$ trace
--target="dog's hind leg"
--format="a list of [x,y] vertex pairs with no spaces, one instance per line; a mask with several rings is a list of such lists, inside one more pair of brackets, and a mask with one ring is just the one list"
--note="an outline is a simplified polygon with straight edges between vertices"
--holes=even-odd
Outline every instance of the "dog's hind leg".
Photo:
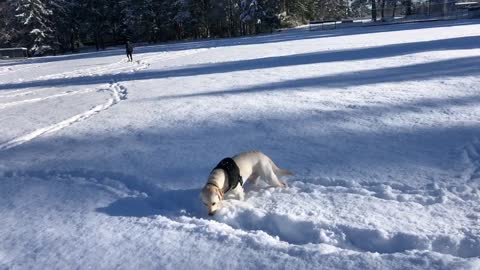
[[244,201],[245,197],[244,191],[242,187],[239,191],[237,197],[238,195],[238,199],[241,201]]
[[264,178],[267,183],[273,186],[278,187],[286,187],[286,185],[283,181],[279,180],[277,176],[273,170],[272,166],[267,166],[264,166]]
[[247,178],[248,179],[244,182],[248,182],[252,184],[253,185],[257,185],[259,176],[257,175],[259,174],[253,173]]
[[242,188],[239,184],[234,190],[235,195],[239,201],[240,200],[243,201],[244,199],[244,193],[243,186]]

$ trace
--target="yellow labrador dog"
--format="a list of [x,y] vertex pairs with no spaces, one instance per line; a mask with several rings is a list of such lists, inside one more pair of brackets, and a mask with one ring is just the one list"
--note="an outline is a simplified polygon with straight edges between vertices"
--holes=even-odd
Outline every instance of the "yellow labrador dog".
[[225,193],[229,192],[234,195],[240,200],[244,200],[244,193],[243,186],[244,182],[250,181],[255,185],[259,177],[268,184],[277,187],[286,187],[286,183],[277,178],[282,175],[294,175],[289,171],[278,168],[270,158],[264,154],[258,151],[249,151],[237,155],[231,158],[225,158],[214,168],[210,174],[207,182],[201,192],[201,200],[208,209],[208,214],[213,215],[221,207],[221,203],[224,198]]

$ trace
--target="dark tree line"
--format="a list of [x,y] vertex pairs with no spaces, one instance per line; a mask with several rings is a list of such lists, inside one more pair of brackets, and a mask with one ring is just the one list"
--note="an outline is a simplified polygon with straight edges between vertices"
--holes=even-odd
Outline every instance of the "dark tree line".
[[95,46],[98,50],[110,45],[121,44],[128,39],[134,42],[156,42],[172,40],[195,39],[215,37],[230,37],[268,32],[278,28],[298,25],[313,20],[326,20],[339,19],[364,15],[378,1],[384,6],[387,1],[397,3],[397,0],[312,0],[0,0],[0,47],[28,47],[30,55],[37,55],[78,50],[81,46]]

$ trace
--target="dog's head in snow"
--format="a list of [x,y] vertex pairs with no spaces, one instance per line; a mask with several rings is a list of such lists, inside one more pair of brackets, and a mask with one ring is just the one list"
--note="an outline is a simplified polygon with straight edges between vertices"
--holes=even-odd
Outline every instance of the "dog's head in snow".
[[221,203],[223,199],[223,193],[221,189],[217,186],[216,185],[211,183],[207,183],[202,190],[200,196],[203,203],[208,210],[208,214],[211,216],[215,214],[217,210],[221,207]]
[[269,186],[286,187],[286,183],[277,178],[283,175],[294,175],[289,171],[278,168],[268,156],[258,151],[248,151],[238,154],[231,158],[224,158],[212,171],[209,176],[206,184],[202,190],[200,196],[203,203],[207,208],[209,215],[214,215],[222,206],[222,202],[224,198],[224,194],[228,193],[228,198],[235,197],[240,200],[244,200],[244,191],[243,186],[247,181],[251,181],[254,186],[258,178],[264,179]]

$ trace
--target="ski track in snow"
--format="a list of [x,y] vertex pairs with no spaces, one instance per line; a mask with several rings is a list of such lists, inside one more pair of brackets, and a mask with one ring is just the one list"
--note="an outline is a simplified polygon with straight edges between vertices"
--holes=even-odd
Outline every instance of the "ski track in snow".
[[[32,90],[28,91],[22,90],[15,90],[13,91],[9,91],[9,93],[4,94],[0,94],[0,98],[10,98],[22,96],[30,95],[34,93],[40,91],[38,90]],[[43,89],[45,89],[44,87]]]
[[[95,75],[116,74],[122,72],[126,70],[125,64],[131,64],[126,61],[122,60],[117,62],[99,67],[95,67],[79,70],[48,75],[41,76],[35,79],[38,80],[43,80],[65,78],[74,78],[72,77],[78,78]],[[133,63],[133,67],[132,71],[136,71],[147,68],[149,65],[139,60],[138,60]]]
[[[38,102],[40,101],[44,101],[50,99],[62,97],[72,95],[82,94],[91,92],[98,91],[98,88],[90,88],[81,90],[73,91],[69,91],[44,97],[34,98],[30,99],[26,99],[18,101],[11,102],[5,103],[0,103],[0,109],[2,109],[15,106],[20,105]],[[17,96],[15,95],[11,95],[13,96],[8,96],[10,97]],[[33,92],[32,90],[30,93]]]
[[[111,75],[115,75],[126,71],[135,72],[147,69],[153,61],[163,61],[172,59],[184,56],[189,56],[203,51],[207,49],[197,49],[195,50],[191,50],[179,52],[166,52],[155,54],[150,55],[141,53],[135,56],[136,58],[140,58],[140,60],[136,60],[132,63],[130,63],[123,59],[117,62],[110,64],[98,67],[94,67],[86,69],[41,76],[35,79],[36,80],[60,79],[63,78],[79,78],[91,76],[96,76],[108,74]],[[133,67],[125,67],[125,64],[132,64]]]
[[30,141],[42,135],[49,134],[67,127],[77,122],[83,121],[91,117],[96,114],[109,108],[123,100],[127,98],[127,89],[121,85],[117,83],[111,83],[108,89],[111,93],[111,97],[103,104],[98,105],[89,110],[52,125],[35,130],[34,131],[1,144],[0,145],[0,151],[7,150],[17,146],[21,145]]
[[[94,115],[111,107],[122,100],[126,99],[127,93],[127,88],[116,82],[112,82],[109,86],[107,90],[111,92],[112,97],[103,104],[98,105],[89,110],[52,125],[35,130],[29,133],[0,144],[0,151],[4,151],[28,142],[42,135],[46,135],[70,126],[75,123],[86,120]],[[42,76],[38,78],[45,80],[59,78],[78,78],[95,75],[108,74],[115,75],[131,68],[124,66],[127,61],[122,60],[115,63],[101,67],[96,67],[89,69],[77,71],[60,73],[46,76]],[[134,72],[146,69],[150,66],[150,61],[166,60],[198,53],[208,49],[198,49],[181,52],[154,54],[150,56],[143,57],[139,60],[134,61],[134,68],[129,71]],[[0,109],[42,101],[50,99],[62,97],[70,95],[83,94],[91,92],[105,90],[101,88],[90,88],[85,90],[70,91],[43,97],[28,99],[6,103],[0,103]],[[0,97],[15,97],[29,95],[39,90],[33,90],[31,91],[21,91],[0,95]]]
[[[87,78],[91,76],[108,75],[116,75],[125,72],[137,72],[149,68],[152,62],[165,61],[181,57],[193,55],[209,49],[205,48],[206,49],[198,49],[176,52],[170,52],[154,53],[150,54],[146,53],[140,53],[135,55],[135,57],[140,59],[130,63],[123,59],[116,62],[98,67],[92,67],[90,68],[45,75],[30,79],[31,80],[45,80],[47,85],[49,79],[62,79],[71,78],[78,79]],[[40,89],[24,91],[26,90],[13,90],[6,93],[0,93],[0,98],[9,98],[30,95],[38,92],[44,89],[49,89],[52,87],[43,87]],[[39,64],[31,68],[40,68]]]

